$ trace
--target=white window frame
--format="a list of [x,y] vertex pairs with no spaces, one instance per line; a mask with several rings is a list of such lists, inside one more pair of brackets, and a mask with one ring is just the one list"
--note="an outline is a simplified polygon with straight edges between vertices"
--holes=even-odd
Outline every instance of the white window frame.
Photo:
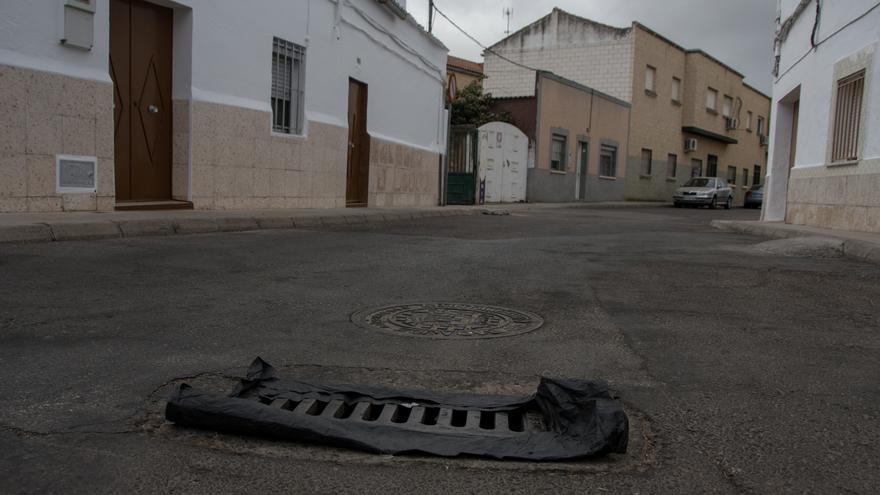
[[[610,144],[601,144],[600,146],[599,171],[600,177],[607,178],[616,178],[617,166],[617,161],[618,147]],[[610,156],[610,160],[611,174],[606,174],[607,170],[603,170],[603,157]]]
[[836,81],[834,102],[835,106],[833,117],[831,144],[831,162],[835,163],[859,161],[860,155],[860,146],[865,95],[866,69],[861,69]]
[[710,87],[707,89],[706,98],[706,109],[710,111],[715,112],[717,107],[717,101],[718,91]]
[[[549,164],[550,170],[560,172],[565,172],[567,164],[566,162],[567,148],[567,136],[561,134],[553,133],[551,135],[550,150],[550,162]],[[556,153],[553,146],[557,143],[560,143],[560,148],[558,154],[558,159],[554,160],[554,154]],[[555,161],[559,164],[558,167],[554,167],[554,161]]]
[[682,80],[677,77],[673,77],[672,80],[671,98],[673,102],[680,103],[681,101],[681,86]]
[[656,96],[656,89],[655,85],[656,79],[656,68],[647,64],[645,74],[645,92]]
[[733,98],[727,95],[724,95],[723,98],[722,115],[729,118],[732,116]]

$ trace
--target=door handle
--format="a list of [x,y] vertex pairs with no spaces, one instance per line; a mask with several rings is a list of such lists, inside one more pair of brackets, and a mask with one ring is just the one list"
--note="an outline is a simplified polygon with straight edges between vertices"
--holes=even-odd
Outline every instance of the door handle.
[[152,104],[148,106],[148,112],[154,114],[160,113],[159,112],[159,108],[155,105]]

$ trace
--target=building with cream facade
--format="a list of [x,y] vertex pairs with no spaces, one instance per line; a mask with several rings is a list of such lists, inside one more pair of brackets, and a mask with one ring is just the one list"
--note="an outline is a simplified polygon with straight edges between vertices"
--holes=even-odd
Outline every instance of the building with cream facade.
[[770,164],[763,216],[764,221],[784,221],[788,223],[859,231],[880,232],[880,65],[877,52],[880,41],[880,4],[872,0],[824,0],[817,6],[816,0],[783,0],[778,2],[773,98],[773,117],[771,125]]
[[211,209],[437,205],[440,180],[440,156],[445,149],[444,81],[447,49],[427,33],[405,12],[405,1],[324,0],[240,2],[229,0],[73,0],[43,1],[11,0],[0,3],[0,194],[0,211],[53,211],[180,207]]
[[628,146],[625,154],[626,172],[616,179],[624,182],[626,199],[670,201],[676,187],[693,175],[709,175],[725,178],[735,186],[735,202],[742,204],[747,187],[762,181],[766,168],[767,121],[770,109],[769,98],[743,81],[743,75],[705,52],[686,49],[639,23],[623,28],[608,26],[555,9],[551,13],[493,45],[484,54],[485,90],[497,97],[508,98],[534,95],[534,69],[551,71],[559,76],[596,89],[631,104]]

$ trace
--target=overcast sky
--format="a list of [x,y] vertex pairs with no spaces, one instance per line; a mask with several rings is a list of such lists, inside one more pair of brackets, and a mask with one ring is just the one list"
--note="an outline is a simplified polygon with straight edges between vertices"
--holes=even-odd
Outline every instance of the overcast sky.
[[[638,21],[686,48],[702,49],[746,75],[746,82],[769,94],[771,90],[772,42],[774,31],[775,0],[490,0],[434,0],[437,7],[487,47],[505,37],[506,19],[502,12],[505,7],[511,7],[510,31],[514,32],[547,14],[556,6],[570,13],[615,26],[628,26],[633,21]],[[437,16],[433,33],[449,47],[450,54],[475,61],[482,61],[480,48],[459,32],[441,17]],[[428,0],[407,0],[407,8],[420,23],[427,26]]]

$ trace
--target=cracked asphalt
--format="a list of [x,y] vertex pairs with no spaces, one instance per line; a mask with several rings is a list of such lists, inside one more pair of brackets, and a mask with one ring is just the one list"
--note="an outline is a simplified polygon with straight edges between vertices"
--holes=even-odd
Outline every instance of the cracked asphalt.
[[[754,248],[763,239],[718,231],[707,225],[711,219],[756,219],[758,212],[661,208],[603,209],[572,207],[520,211],[508,216],[484,215],[345,227],[0,246],[0,493],[254,493],[258,491],[336,493],[875,493],[880,480],[880,267],[843,258],[788,257]],[[546,464],[382,456],[325,447],[232,436],[175,427],[161,418],[164,394],[180,381],[220,391],[229,390],[254,356],[261,356],[289,377],[491,393],[527,393],[541,375],[608,379],[633,420],[630,453],[598,460]],[[361,328],[348,321],[353,311],[413,301],[478,302],[535,312],[546,319],[543,328],[511,338],[457,341],[409,338]]]

